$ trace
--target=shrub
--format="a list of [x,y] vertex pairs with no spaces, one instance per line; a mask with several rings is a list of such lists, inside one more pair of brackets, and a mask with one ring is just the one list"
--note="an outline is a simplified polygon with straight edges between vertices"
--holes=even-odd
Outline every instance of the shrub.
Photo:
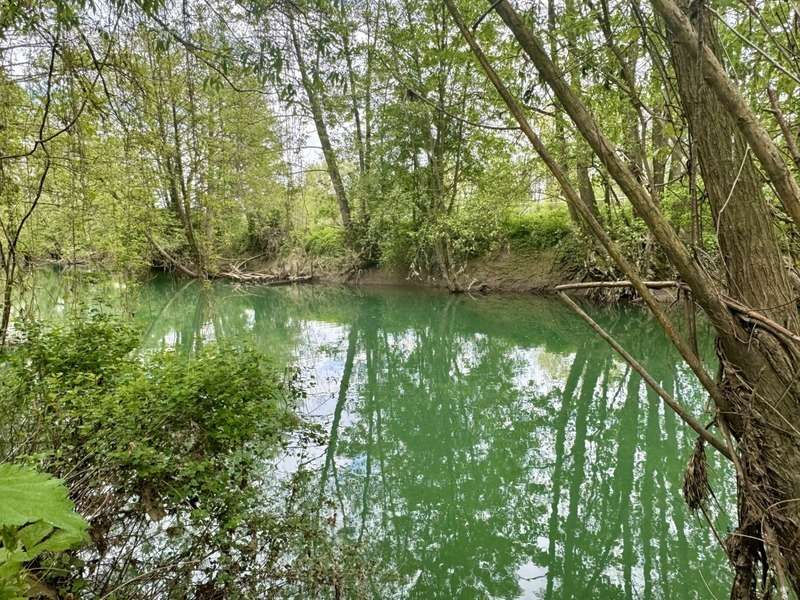
[[[293,410],[300,391],[264,357],[251,350],[213,342],[191,356],[165,351],[143,356],[136,353],[137,332],[111,316],[94,313],[60,327],[31,327],[27,342],[5,356],[0,368],[0,455],[14,455],[64,477],[80,511],[93,514],[89,531],[93,545],[77,555],[56,556],[58,562],[40,567],[41,579],[65,594],[97,596],[143,571],[162,573],[174,597],[190,597],[201,581],[217,590],[254,589],[248,597],[269,596],[268,587],[277,583],[297,556],[305,556],[308,537],[329,539],[326,530],[310,515],[298,512],[292,501],[286,506],[265,502],[266,491],[277,487],[271,462],[287,441],[320,443],[320,428],[300,422]],[[119,557],[110,568],[100,559],[108,553]],[[341,546],[331,543],[325,552],[344,552]],[[329,575],[320,571],[317,576],[328,582]],[[216,558],[207,565],[202,562],[210,555]],[[329,556],[332,570],[337,561]]]
[[370,235],[378,249],[379,261],[382,266],[393,268],[406,268],[413,262],[418,242],[418,232],[409,218],[396,221],[389,221],[381,222],[373,218],[370,222]]
[[491,202],[483,201],[475,201],[448,216],[445,222],[445,234],[448,240],[450,248],[456,258],[462,260],[479,257],[493,250],[501,241],[503,234],[503,230],[501,214]]
[[346,252],[345,237],[345,231],[341,228],[329,225],[323,225],[311,228],[306,235],[304,240],[303,247],[308,254],[319,257],[324,256],[340,256]]
[[253,351],[220,343],[209,344],[191,357],[164,350],[142,358],[132,352],[139,342],[135,330],[108,315],[96,313],[85,319],[76,319],[66,327],[30,328],[27,343],[14,352],[5,375],[5,390],[29,403],[28,409],[41,408],[56,430],[52,446],[39,448],[38,458],[57,468],[69,468],[76,459],[95,466],[124,498],[148,493],[150,503],[157,502],[159,511],[175,511],[194,497],[194,506],[209,514],[237,503],[243,495],[230,484],[255,476],[255,463],[273,453],[285,433],[300,425],[291,408],[294,391],[264,357]]
[[269,258],[275,256],[286,239],[284,218],[279,209],[272,209],[259,212],[253,211],[247,214],[247,232],[242,246],[248,251],[265,253]]
[[514,247],[540,250],[554,247],[565,238],[572,233],[573,229],[568,211],[565,205],[539,207],[532,211],[523,214],[519,213],[512,213],[506,216],[504,226],[506,235]]
[[455,210],[450,214],[414,219],[410,216],[381,220],[373,218],[370,223],[370,235],[379,249],[380,265],[401,268],[410,268],[424,273],[434,262],[435,247],[437,243],[444,243],[452,259],[458,262],[484,255],[498,246],[502,240],[502,222],[497,210],[482,201],[471,201]]

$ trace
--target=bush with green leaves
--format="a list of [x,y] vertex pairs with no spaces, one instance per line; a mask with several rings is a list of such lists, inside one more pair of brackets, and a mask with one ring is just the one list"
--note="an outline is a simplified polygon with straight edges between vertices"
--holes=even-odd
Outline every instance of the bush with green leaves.
[[32,327],[28,332],[28,343],[12,354],[7,366],[4,401],[12,394],[29,409],[42,411],[58,435],[37,442],[36,458],[61,470],[69,469],[77,451],[85,463],[92,463],[123,496],[146,496],[166,511],[177,510],[191,499],[197,511],[213,512],[218,505],[229,507],[243,496],[230,486],[254,475],[258,461],[273,455],[287,433],[301,426],[292,409],[297,393],[264,357],[248,349],[220,343],[208,344],[191,357],[168,351],[142,357],[134,352],[139,340],[134,329],[106,315],[96,313],[87,320],[77,318],[67,326],[50,328]]
[[415,219],[409,215],[382,215],[371,220],[369,234],[378,248],[381,265],[393,268],[408,269],[420,273],[427,273],[434,269],[437,243],[446,247],[451,259],[458,263],[484,255],[499,247],[503,240],[501,220],[497,211],[474,199],[450,213]]
[[351,551],[330,537],[325,524],[285,495],[284,485],[276,479],[275,464],[279,451],[288,444],[320,443],[320,428],[299,420],[294,410],[301,395],[292,375],[277,369],[265,357],[249,349],[222,343],[208,343],[191,355],[164,351],[143,355],[137,351],[138,333],[114,317],[94,312],[58,326],[29,328],[26,343],[6,355],[0,369],[0,455],[34,464],[63,478],[80,512],[91,515],[89,533],[92,542],[77,554],[65,554],[47,571],[45,584],[61,593],[99,598],[127,580],[152,572],[141,584],[114,593],[114,598],[183,597],[211,589],[232,595],[257,597],[286,584],[287,568],[302,571],[302,589],[328,586],[337,577],[323,570],[310,572],[296,561],[308,551],[305,540],[314,539],[331,570],[337,568],[334,554]]
[[343,229],[339,227],[327,225],[319,225],[311,228],[305,236],[303,244],[304,250],[309,254],[316,257],[327,256],[340,256],[346,252],[345,233]]
[[485,255],[496,249],[503,240],[503,230],[502,213],[495,208],[490,200],[476,198],[448,216],[445,221],[445,229],[444,233],[451,251],[457,260],[466,260]]
[[524,213],[514,212],[507,214],[504,225],[505,233],[513,247],[540,250],[554,247],[574,231],[566,205],[560,204],[537,207],[532,211]]
[[240,245],[240,251],[244,251],[262,253],[270,258],[277,255],[281,247],[287,241],[287,225],[285,215],[276,208],[250,211],[246,216],[247,224],[247,232],[245,238]]

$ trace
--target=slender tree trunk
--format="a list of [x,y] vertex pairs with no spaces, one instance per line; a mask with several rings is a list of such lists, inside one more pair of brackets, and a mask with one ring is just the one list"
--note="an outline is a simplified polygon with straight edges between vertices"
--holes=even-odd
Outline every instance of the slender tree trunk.
[[652,128],[652,144],[653,148],[652,169],[652,179],[650,188],[650,192],[656,204],[660,205],[663,191],[665,184],[667,159],[666,150],[668,141],[664,133],[664,121],[668,116],[667,111],[663,108],[654,112]]
[[4,270],[4,280],[2,300],[2,314],[0,317],[0,349],[5,348],[10,322],[14,281],[15,274],[16,258],[9,253],[7,259],[7,263]]
[[310,70],[306,62],[300,40],[295,27],[294,19],[290,14],[289,19],[289,25],[294,51],[301,77],[302,84],[307,96],[315,127],[323,152],[328,173],[332,184],[339,208],[343,227],[350,236],[352,229],[352,224],[350,207],[342,177],[340,173],[337,159],[329,135],[323,110],[321,94],[321,82],[317,70]]
[[[590,170],[592,163],[592,155],[584,140],[579,137],[576,141],[576,176],[580,198],[596,218],[600,219],[595,195],[592,185]],[[566,26],[567,48],[567,62],[570,66],[569,75],[571,85],[576,89],[580,89],[582,83],[579,65],[581,61],[578,49],[578,38],[574,27]],[[579,14],[574,0],[565,0],[566,21],[577,19]],[[555,44],[554,25],[551,16],[555,8],[548,5],[548,28],[552,37],[550,45]],[[579,218],[579,224],[585,229],[585,223]]]
[[195,271],[199,274],[205,274],[204,258],[196,238],[192,216],[191,196],[190,189],[185,177],[183,162],[183,150],[182,139],[175,101],[171,98],[171,105],[174,149],[174,154],[172,159],[174,168],[174,175],[178,182],[180,213],[182,219],[186,237],[195,261]]
[[774,89],[768,88],[768,94],[772,112],[781,129],[788,152],[792,159],[797,169],[800,169],[800,149],[798,149],[797,141],[795,136],[781,109],[780,104],[778,99],[778,95]]
[[161,57],[156,49],[151,47],[148,53],[150,68],[154,71],[156,82],[153,96],[155,117],[159,135],[160,147],[156,153],[156,163],[163,167],[163,175],[166,181],[166,193],[171,207],[183,227],[185,237],[195,264],[193,271],[200,277],[206,276],[202,254],[196,239],[192,219],[191,202],[184,177],[180,124],[176,99],[172,91],[164,88],[163,81],[171,82],[174,74],[169,62],[170,56],[162,57],[167,63],[166,72],[162,71]]
[[577,173],[578,185],[580,197],[583,202],[589,209],[596,219],[600,219],[599,212],[597,206],[596,197],[592,183],[589,170],[590,166],[590,161],[586,161],[584,157],[577,166]]
[[346,8],[343,2],[339,2],[339,7],[342,23],[342,43],[345,62],[347,68],[351,109],[355,129],[354,134],[359,166],[359,173],[362,177],[366,171],[366,162],[364,142],[364,137],[362,131],[361,115],[359,105],[357,89],[356,74],[353,65],[353,54],[350,41],[349,27],[347,21],[347,17]]
[[377,12],[373,17],[371,9],[367,17],[368,25],[366,59],[365,75],[364,104],[364,158],[365,172],[369,174],[372,163],[372,90],[374,53],[375,51],[375,42],[378,18]]

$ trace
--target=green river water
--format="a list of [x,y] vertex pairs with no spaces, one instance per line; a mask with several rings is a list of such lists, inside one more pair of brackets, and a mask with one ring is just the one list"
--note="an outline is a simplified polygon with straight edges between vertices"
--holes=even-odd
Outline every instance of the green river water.
[[[57,316],[77,301],[103,303],[129,312],[144,332],[144,348],[169,347],[188,352],[211,339],[246,340],[281,363],[298,366],[307,396],[301,413],[323,424],[330,442],[311,453],[321,486],[332,494],[340,535],[367,541],[394,573],[393,588],[406,598],[723,598],[731,577],[713,533],[702,519],[688,512],[681,495],[682,474],[695,438],[587,326],[556,300],[517,296],[456,296],[420,289],[308,286],[267,288],[201,284],[159,277],[140,285],[127,286],[111,280],[41,274],[32,303],[42,316]],[[637,309],[592,309],[592,313],[680,400],[701,416],[706,402],[690,372],[679,361],[656,325]],[[720,504],[731,503],[731,479],[716,468],[712,483]],[[716,516],[716,527],[724,537],[732,523]],[[287,457],[281,468],[290,471],[299,458]]]

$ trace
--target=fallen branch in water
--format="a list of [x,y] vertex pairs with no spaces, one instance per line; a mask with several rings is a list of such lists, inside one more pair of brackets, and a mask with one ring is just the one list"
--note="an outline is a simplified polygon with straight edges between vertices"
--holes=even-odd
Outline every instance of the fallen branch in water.
[[698,421],[679,403],[661,387],[658,383],[633,356],[628,353],[619,343],[563,292],[558,292],[559,297],[571,308],[601,337],[636,371],[653,391],[690,427],[705,441],[711,445],[731,461],[732,456],[725,443],[710,432]]
[[148,232],[144,233],[150,243],[154,246],[157,251],[180,271],[187,276],[194,278],[200,278],[200,275],[191,270],[176,259],[167,251],[158,244]]
[[264,285],[287,285],[313,281],[313,275],[290,275],[286,276],[257,272],[245,272],[238,270],[241,265],[259,256],[252,257],[226,271],[220,271],[209,273],[199,274],[184,265],[154,240],[150,234],[146,232],[145,234],[148,240],[161,255],[180,272],[192,278],[226,279],[240,283],[246,283]]
[[[604,288],[634,287],[633,282],[626,280],[618,281],[590,282],[585,282],[557,285],[553,289],[558,292],[569,290]],[[679,288],[684,285],[679,282],[675,281],[643,281],[642,283],[647,287],[653,289]]]
[[[762,314],[727,296],[723,295],[720,299],[728,308],[756,322],[773,333],[793,342],[800,343],[800,337],[785,327]],[[552,289],[559,293],[569,290],[608,288],[633,287],[633,282],[626,280],[619,281],[585,282],[557,285]],[[686,291],[690,290],[683,282],[675,281],[644,281],[644,285],[649,288],[654,289],[676,288]]]
[[215,273],[211,277],[217,279],[224,279],[242,283],[247,283],[263,285],[288,285],[298,283],[310,282],[314,279],[312,275],[281,276],[267,273],[251,272],[242,272],[238,271],[226,271]]

